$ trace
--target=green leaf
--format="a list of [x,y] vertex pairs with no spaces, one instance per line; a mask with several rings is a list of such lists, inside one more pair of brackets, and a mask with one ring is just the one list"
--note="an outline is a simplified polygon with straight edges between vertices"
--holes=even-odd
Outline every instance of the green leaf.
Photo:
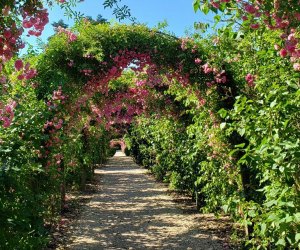
[[231,156],[235,153],[239,151],[239,149],[235,149],[231,151],[230,151],[228,155]]
[[294,214],[295,220],[295,222],[298,223],[300,222],[300,213],[296,213]]
[[221,19],[221,17],[222,16],[216,15],[215,14],[214,19],[216,22],[217,23],[219,23]]
[[238,132],[242,137],[244,135],[246,131],[245,128],[240,128],[239,127]]
[[224,122],[220,124],[220,128],[221,130],[225,128],[226,126],[226,122]]
[[255,218],[256,214],[254,210],[249,210],[248,215],[253,218],[254,216]]
[[244,148],[245,144],[246,143],[242,143],[234,146],[236,147],[234,148]]
[[264,235],[266,230],[266,225],[267,224],[263,223],[261,225],[261,234]]
[[285,246],[286,244],[285,239],[282,238],[278,240],[275,245]]
[[222,108],[222,109],[219,110],[218,113],[219,114],[221,118],[225,118],[227,115],[227,110],[226,110]]
[[197,12],[199,10],[200,6],[200,1],[198,0],[194,0],[193,4],[194,12]]
[[300,233],[296,233],[295,238],[296,243],[297,242],[300,241]]
[[277,200],[272,200],[263,204],[267,207],[270,207],[277,204],[278,203]]
[[201,12],[203,12],[206,16],[208,14],[210,10],[207,4],[203,4],[199,6],[201,7],[200,8]]
[[223,209],[226,214],[228,211],[229,206],[227,205],[223,205],[222,208]]
[[275,99],[272,103],[271,101],[270,107],[272,108],[277,104],[277,100]]

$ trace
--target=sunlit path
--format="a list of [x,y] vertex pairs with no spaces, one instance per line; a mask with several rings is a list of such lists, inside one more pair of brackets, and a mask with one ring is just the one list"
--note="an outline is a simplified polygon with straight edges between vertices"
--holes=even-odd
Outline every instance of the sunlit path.
[[126,157],[121,152],[117,152],[115,156],[109,160],[105,167],[96,170],[96,177],[101,183],[99,190],[95,193],[92,199],[86,206],[72,233],[72,238],[73,242],[67,249],[207,249],[224,249],[223,245],[224,241],[219,235],[222,228],[226,223],[214,219],[212,215],[203,215],[192,213],[184,213],[166,192],[166,188],[155,182],[151,176],[147,175],[147,170],[141,168],[134,163],[130,157]]

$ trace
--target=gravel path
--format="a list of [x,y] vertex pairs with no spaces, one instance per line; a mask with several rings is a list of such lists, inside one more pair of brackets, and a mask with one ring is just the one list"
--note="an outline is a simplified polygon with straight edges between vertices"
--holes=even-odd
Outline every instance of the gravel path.
[[118,152],[115,156],[109,160],[105,167],[95,170],[97,181],[101,182],[97,191],[86,205],[79,219],[74,226],[70,228],[71,236],[71,243],[65,249],[79,250],[84,249],[195,249],[202,250],[227,249],[225,240],[222,235],[229,223],[225,220],[216,220],[212,214],[202,215],[198,213],[185,213],[167,192],[167,188],[163,185],[156,182],[151,176],[147,175],[147,171],[134,163],[130,157],[127,157]]

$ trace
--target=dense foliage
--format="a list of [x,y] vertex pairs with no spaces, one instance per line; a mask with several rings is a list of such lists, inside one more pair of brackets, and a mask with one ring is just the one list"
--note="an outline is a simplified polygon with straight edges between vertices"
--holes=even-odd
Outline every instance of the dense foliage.
[[[222,18],[230,20],[229,24],[219,29],[205,40],[196,35],[196,39],[206,51],[210,65],[225,69],[229,82],[225,85],[233,85],[224,93],[228,98],[224,102],[224,97],[212,96],[219,88],[210,84],[205,96],[211,101],[202,106],[202,110],[191,107],[194,97],[183,90],[176,89],[177,100],[184,100],[184,108],[180,114],[187,112],[193,116],[188,123],[186,116],[183,120],[166,117],[160,119],[147,117],[138,120],[131,130],[128,141],[138,161],[149,167],[159,178],[169,181],[171,187],[193,193],[204,211],[225,212],[244,225],[247,238],[246,244],[252,248],[291,249],[298,248],[300,239],[299,200],[299,73],[298,65],[299,61],[298,29],[299,25],[297,5],[289,1],[287,5],[279,1],[275,8],[262,2],[219,1],[195,1],[194,7],[207,13],[210,9],[220,14],[215,18],[218,23]],[[269,26],[262,25],[267,11],[271,12],[276,24],[271,19]],[[295,12],[295,16],[288,15],[289,7]],[[240,27],[238,22],[242,14],[244,23]],[[283,19],[277,17],[285,11]],[[282,23],[288,23],[285,27]]]
[[[16,54],[23,45],[21,38],[22,32],[29,29],[29,35],[39,36],[48,20],[47,11],[39,1],[1,1],[0,28],[0,77],[1,81],[0,88],[0,216],[1,223],[0,230],[0,249],[41,249],[48,243],[48,233],[50,228],[60,223],[60,213],[65,207],[65,188],[84,188],[86,181],[90,179],[95,165],[103,163],[108,155],[109,151],[109,136],[101,126],[94,126],[87,114],[83,113],[81,117],[69,124],[70,116],[66,112],[63,106],[65,97],[59,88],[51,92],[43,99],[36,94],[36,82],[29,81],[38,74],[35,68],[38,58],[34,55],[29,55],[23,58],[16,58]],[[69,8],[73,3],[65,3],[64,8]]]
[[[37,98],[34,88],[27,83],[11,79],[11,85],[6,91],[17,103],[15,108],[13,121],[8,128],[0,127],[0,134],[1,142],[0,153],[1,170],[0,175],[0,198],[1,224],[0,235],[1,249],[37,249],[46,244],[47,228],[57,225],[60,213],[64,207],[65,195],[65,187],[83,189],[87,180],[91,178],[94,165],[103,163],[107,156],[109,139],[102,128],[91,126],[87,122],[88,118],[85,114],[74,124],[68,124],[66,116],[63,121],[57,118],[58,112],[51,112],[44,101]],[[49,124],[48,120],[53,120],[53,127]]]

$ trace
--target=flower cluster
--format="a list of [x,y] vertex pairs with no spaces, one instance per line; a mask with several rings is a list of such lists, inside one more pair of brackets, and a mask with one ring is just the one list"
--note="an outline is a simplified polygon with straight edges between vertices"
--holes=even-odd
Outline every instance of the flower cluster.
[[59,26],[57,29],[58,31],[58,33],[62,34],[66,34],[68,39],[68,42],[73,42],[77,40],[77,35],[75,34],[71,31],[67,29],[63,28]]
[[209,87],[211,87],[217,83],[220,84],[226,84],[227,82],[227,78],[225,70],[221,70],[221,71],[214,67],[212,67],[207,63],[201,66],[202,69],[205,74],[209,74],[212,73],[214,78],[215,79],[205,84]]
[[49,109],[56,109],[58,106],[58,104],[64,104],[66,99],[66,96],[62,93],[62,89],[60,85],[58,88],[58,90],[54,91],[53,92],[53,96],[52,94],[51,101],[50,99],[47,103],[48,108],[49,106]]
[[37,37],[41,35],[43,31],[45,26],[49,21],[49,19],[47,9],[40,8],[40,9],[35,10],[35,12],[34,13],[32,9],[24,9],[22,14],[23,20],[22,25],[25,29],[29,29],[28,34],[28,35],[33,36],[37,36]]
[[[19,1],[7,0],[2,7],[0,15],[0,83],[6,83],[6,77],[2,72],[5,64],[21,49],[26,45],[22,42],[21,37],[25,29],[29,30],[27,36],[40,36],[49,20],[47,9],[43,8],[43,4],[41,0],[34,1]],[[28,63],[24,66],[22,60],[19,59],[15,61],[15,70],[19,73],[18,78],[19,80],[30,79],[34,77],[37,73],[35,69],[32,69]],[[9,110],[17,104],[7,104],[4,109],[1,109],[1,118],[4,127],[8,127],[10,124],[13,116],[13,112],[8,112],[4,110]]]
[[134,116],[141,114],[145,108],[147,97],[149,93],[146,89],[136,88],[130,88],[125,92],[119,92],[109,98],[103,102],[101,107],[99,107],[94,104],[90,105],[90,109],[95,116],[95,119],[100,123],[105,122],[105,126],[108,131],[112,125],[117,124],[130,124]]
[[190,41],[190,38],[182,38],[181,41],[181,46],[180,46],[183,51],[187,50],[188,46],[188,42]]
[[282,40],[282,45],[275,44],[276,49],[280,50],[279,55],[282,57],[290,57],[290,61],[294,64],[293,68],[298,71],[299,69],[298,64],[300,61],[299,26],[300,16],[300,4],[296,5],[293,1],[275,0],[270,4],[265,1],[260,0],[252,1],[230,0],[209,0],[210,6],[221,10],[229,6],[227,3],[235,5],[242,16],[242,20],[250,24],[250,29],[257,29],[262,25],[271,30],[278,30],[283,32],[280,37]]
[[[27,35],[40,36],[45,26],[49,21],[48,16],[47,10],[42,8],[33,8],[33,6],[27,6],[23,8],[17,9],[18,8],[11,9],[10,5],[5,5],[2,11],[2,15],[0,18],[0,29],[1,27],[0,36],[0,73],[2,70],[2,64],[3,64],[12,58],[15,53],[20,49],[24,48],[24,44],[20,38],[23,32],[23,28],[30,29]],[[14,13],[23,17],[22,27],[17,27],[17,21],[11,17]]]
[[21,59],[17,59],[15,62],[15,67],[16,71],[20,72],[19,76],[18,74],[18,79],[20,80],[24,80],[24,79],[28,80],[34,78],[37,74],[37,73],[36,69],[34,69],[30,68],[30,64],[28,63],[25,64],[25,67],[23,61]]
[[255,76],[249,73],[248,73],[245,78],[246,82],[247,80],[248,86],[253,87],[254,87]]
[[14,110],[17,104],[15,101],[11,101],[10,103],[6,105],[2,108],[1,107],[1,102],[0,105],[0,121],[2,121],[2,125],[5,129],[6,128],[10,126],[12,121],[14,117]]
[[141,70],[147,65],[151,63],[151,58],[149,54],[145,53],[141,53],[131,50],[133,51],[125,50],[120,50],[118,54],[112,58],[116,66],[117,67],[123,69],[130,67],[131,69],[136,71]]
[[[3,28],[3,29],[2,33],[0,30],[0,73],[1,73],[3,66],[3,64],[10,60],[13,56],[16,51],[24,47],[24,44],[21,42],[20,37],[21,33],[22,35],[22,29],[17,28],[15,24],[12,24],[12,26],[8,28]],[[1,29],[1,25],[0,23],[0,27]]]
[[50,134],[56,132],[56,130],[60,130],[61,129],[63,125],[63,121],[62,119],[58,119],[56,116],[53,120],[54,121],[47,121],[44,125],[44,129],[49,131]]

